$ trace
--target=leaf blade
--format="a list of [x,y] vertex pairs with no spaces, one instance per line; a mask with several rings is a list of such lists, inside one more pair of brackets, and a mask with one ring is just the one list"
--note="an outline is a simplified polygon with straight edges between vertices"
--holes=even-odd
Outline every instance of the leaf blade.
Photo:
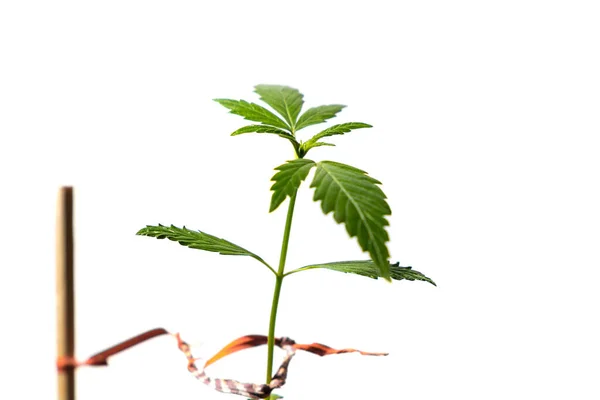
[[275,272],[261,257],[233,243],[221,238],[199,231],[194,231],[187,229],[184,225],[181,229],[173,225],[166,226],[160,224],[155,226],[149,225],[139,230],[135,235],[154,237],[158,239],[167,239],[178,242],[180,245],[195,249],[218,253],[222,255],[233,255],[248,256],[257,260],[269,268],[273,272]]
[[[355,274],[375,279],[381,277],[378,267],[374,264],[372,260],[360,260],[356,261],[348,261],[334,262],[319,264],[314,264],[299,268],[287,273],[288,275],[294,273],[312,269],[327,269],[340,272]],[[433,280],[420,272],[412,269],[410,266],[404,267],[400,266],[399,263],[390,264],[390,275],[391,279],[396,280],[423,281],[431,284],[437,286]]]
[[327,105],[310,108],[301,115],[298,120],[295,127],[296,131],[297,131],[311,125],[318,124],[324,122],[329,119],[335,117],[342,109],[346,107],[345,105],[334,104],[332,105]]
[[278,171],[271,179],[274,183],[271,188],[273,192],[271,200],[269,212],[271,212],[278,208],[280,204],[284,201],[287,196],[291,197],[299,187],[302,181],[304,181],[310,171],[316,164],[314,161],[307,159],[296,159],[274,168]]
[[240,135],[246,133],[263,133],[274,134],[287,139],[296,139],[287,131],[273,126],[263,125],[249,125],[240,128],[233,132],[230,136],[235,136]]
[[244,117],[244,119],[259,122],[286,130],[291,130],[291,128],[282,120],[266,108],[254,103],[250,103],[244,100],[221,99],[214,99],[216,102],[229,109],[231,113]]
[[297,89],[286,86],[278,85],[270,85],[262,84],[255,86],[255,92],[260,95],[260,99],[270,106],[280,114],[292,129],[294,129],[299,114],[304,103],[302,94]]
[[391,214],[391,210],[387,204],[385,195],[379,186],[380,182],[366,174],[366,172],[348,165],[330,161],[323,161],[318,163],[314,178],[310,186],[315,188],[314,201],[321,201],[321,208],[325,215],[333,211],[334,220],[338,223],[344,223],[348,234],[352,237],[356,237],[362,250],[367,252],[380,270],[380,276],[390,281],[389,254],[386,243],[389,237],[385,228],[388,224],[386,216]]
[[319,146],[317,143],[322,143],[318,141],[325,137],[344,134],[356,129],[370,128],[373,126],[368,124],[359,122],[348,122],[350,123],[345,123],[334,125],[320,132],[315,135],[310,139],[303,143],[301,147],[305,153],[312,148]]

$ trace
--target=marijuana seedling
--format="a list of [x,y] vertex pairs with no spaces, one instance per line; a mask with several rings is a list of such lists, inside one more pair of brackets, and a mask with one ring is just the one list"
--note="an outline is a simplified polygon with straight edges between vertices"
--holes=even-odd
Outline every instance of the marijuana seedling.
[[[389,239],[386,228],[391,210],[380,187],[381,183],[360,169],[334,161],[316,162],[306,158],[309,151],[317,147],[334,145],[322,140],[330,136],[341,135],[357,129],[371,128],[369,124],[358,122],[349,122],[330,126],[303,142],[297,139],[297,132],[307,127],[322,123],[336,116],[345,106],[337,104],[313,107],[300,114],[304,103],[302,94],[294,88],[276,85],[256,85],[255,90],[261,100],[273,109],[275,113],[260,105],[242,100],[214,99],[232,113],[258,123],[242,127],[233,132],[232,136],[248,133],[272,134],[289,141],[298,157],[275,168],[276,172],[272,178],[272,195],[269,212],[273,212],[289,197],[288,210],[277,269],[273,268],[259,256],[226,240],[201,232],[173,226],[148,226],[140,230],[137,234],[176,241],[187,247],[229,255],[243,255],[252,257],[267,267],[275,275],[275,282],[268,334],[268,354],[266,378],[268,384],[273,374],[273,355],[275,327],[280,293],[283,279],[292,274],[312,269],[323,268],[341,272],[357,274],[376,279],[381,277],[387,280],[419,280],[435,284],[432,280],[419,272],[389,262],[389,252],[387,246]],[[349,235],[356,238],[362,250],[369,254],[371,260],[347,261],[309,265],[291,271],[285,272],[286,259],[296,197],[298,189],[312,168],[316,168],[310,187],[315,189],[314,200],[320,201],[324,215],[333,212],[334,221],[344,224]]]

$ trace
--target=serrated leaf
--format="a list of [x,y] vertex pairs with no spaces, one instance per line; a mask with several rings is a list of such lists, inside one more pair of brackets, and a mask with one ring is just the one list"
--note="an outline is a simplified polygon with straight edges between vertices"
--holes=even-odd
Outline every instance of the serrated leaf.
[[279,136],[287,139],[291,139],[295,140],[295,138],[287,131],[276,127],[264,125],[249,125],[238,129],[231,134],[231,136],[235,136],[246,133],[264,133],[275,134]]
[[287,86],[275,85],[268,85],[263,84],[255,86],[255,92],[260,95],[260,99],[266,103],[279,113],[293,130],[297,119],[303,105],[303,95],[296,89]]
[[317,142],[324,137],[336,135],[340,135],[351,131],[356,129],[367,128],[373,127],[370,125],[365,123],[357,122],[350,122],[332,126],[320,132],[315,135],[310,139],[303,143],[301,147],[305,154],[311,147],[317,147],[316,143],[321,143]]
[[190,248],[214,252],[224,255],[232,255],[249,256],[261,262],[274,272],[270,266],[259,256],[243,248],[224,239],[199,231],[194,231],[190,230],[185,227],[179,228],[172,225],[168,227],[160,224],[157,226],[148,225],[137,232],[136,235],[147,236],[154,237],[158,239],[167,239],[177,242],[182,245]]
[[270,111],[263,107],[257,104],[248,102],[244,100],[220,99],[213,99],[217,102],[230,110],[230,113],[242,116],[245,119],[258,122],[287,130],[291,130],[291,128],[282,120]]
[[364,171],[348,165],[330,161],[323,161],[318,163],[314,178],[310,186],[315,188],[314,201],[321,201],[321,207],[325,215],[333,211],[333,216],[336,222],[345,224],[348,234],[352,237],[357,237],[359,244],[363,251],[367,251],[374,262],[380,270],[380,276],[388,280],[390,279],[389,254],[386,243],[390,239],[385,229],[388,224],[386,216],[391,214],[391,210],[385,199],[385,195],[378,185],[382,184],[375,179],[368,176]]
[[[370,260],[364,261],[348,261],[309,265],[289,272],[288,275],[297,272],[306,270],[322,268],[346,273],[350,273],[377,279],[380,277],[380,272],[378,267]],[[436,286],[435,282],[421,273],[412,269],[410,266],[406,267],[399,266],[399,262],[394,264],[389,264],[391,279],[396,280],[423,281],[428,282]]]
[[311,148],[324,146],[335,147],[335,144],[324,142],[317,142],[312,144]]
[[297,131],[311,125],[318,124],[336,116],[336,114],[342,110],[342,109],[347,106],[334,104],[335,105],[327,105],[315,107],[309,109],[301,115],[297,122],[295,127],[296,131]]
[[274,211],[284,201],[287,196],[292,196],[299,187],[302,181],[305,180],[311,168],[317,164],[314,161],[306,159],[296,159],[274,168],[278,171],[271,180],[275,182],[270,189],[273,191],[269,212]]

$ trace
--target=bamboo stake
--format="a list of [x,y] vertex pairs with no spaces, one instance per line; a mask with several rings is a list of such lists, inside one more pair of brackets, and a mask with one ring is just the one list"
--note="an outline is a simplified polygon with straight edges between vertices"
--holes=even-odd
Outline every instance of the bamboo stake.
[[[57,310],[57,358],[63,360],[74,360],[75,343],[74,296],[74,246],[73,223],[73,187],[61,187],[58,194],[57,208],[56,239],[56,288]],[[75,367],[71,365],[58,370],[58,400],[75,400]]]

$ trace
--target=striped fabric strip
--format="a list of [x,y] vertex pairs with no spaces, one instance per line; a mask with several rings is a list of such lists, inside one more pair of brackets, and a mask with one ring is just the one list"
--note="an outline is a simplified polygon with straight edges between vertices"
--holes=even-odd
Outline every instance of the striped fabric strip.
[[269,384],[261,384],[243,383],[231,379],[211,378],[207,376],[203,368],[198,368],[195,363],[195,359],[191,353],[189,345],[180,338],[179,334],[175,335],[178,342],[178,347],[185,355],[188,361],[188,369],[192,375],[205,384],[220,392],[235,394],[255,399],[260,399],[267,398],[274,389],[282,387],[285,383],[287,376],[287,372],[290,361],[295,354],[294,342],[286,337],[284,341],[280,341],[281,347],[286,351],[286,355],[281,365]]
[[[283,386],[286,382],[289,364],[297,350],[307,351],[320,356],[353,352],[357,352],[363,355],[384,356],[388,353],[380,353],[366,352],[349,348],[338,350],[319,343],[305,344],[296,344],[294,340],[287,337],[275,338],[275,344],[287,352],[284,359],[269,384],[261,384],[243,383],[232,379],[210,378],[204,371],[207,366],[226,356],[241,350],[267,344],[267,337],[262,335],[247,335],[234,340],[223,348],[200,368],[196,365],[196,361],[191,352],[190,347],[178,334],[172,334],[176,338],[179,350],[183,352],[188,362],[187,369],[192,375],[205,384],[217,391],[244,396],[253,399],[263,399],[268,397],[272,391]],[[57,370],[64,370],[84,366],[108,366],[108,358],[152,338],[170,333],[162,328],[156,328],[131,338],[94,355],[82,362],[69,358],[57,358]]]

